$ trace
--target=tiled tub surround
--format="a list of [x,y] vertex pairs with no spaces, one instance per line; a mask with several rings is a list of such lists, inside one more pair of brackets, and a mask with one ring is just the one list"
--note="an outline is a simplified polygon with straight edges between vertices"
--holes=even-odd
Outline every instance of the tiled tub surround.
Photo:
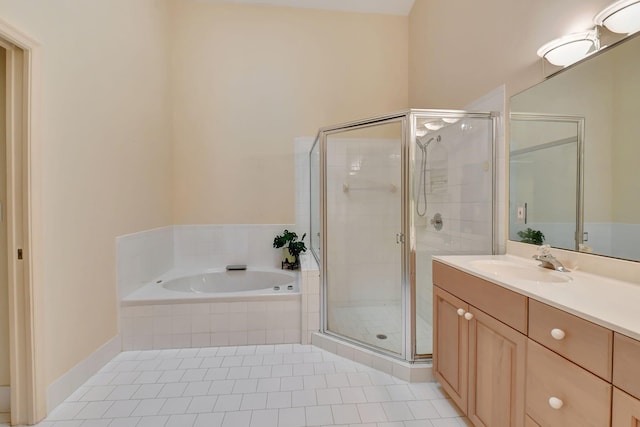
[[296,293],[258,297],[245,297],[221,298],[215,302],[179,303],[160,303],[137,305],[122,305],[121,310],[121,329],[123,350],[134,350],[183,348],[215,346],[296,343],[300,343],[300,294]]
[[154,296],[145,293],[144,287],[155,283],[158,279],[182,275],[186,271],[198,272],[215,266],[224,268],[226,264],[247,264],[249,269],[279,271],[281,250],[271,248],[273,237],[284,229],[296,229],[291,225],[199,225],[168,227],[125,236],[118,239],[118,286],[121,300],[120,327],[123,350],[132,350],[256,344],[309,343],[311,334],[319,329],[319,276],[317,267],[311,257],[303,257],[303,270],[295,273],[297,286],[293,292],[258,295],[245,294],[223,295],[184,294],[184,298],[174,298],[182,293],[163,290]]

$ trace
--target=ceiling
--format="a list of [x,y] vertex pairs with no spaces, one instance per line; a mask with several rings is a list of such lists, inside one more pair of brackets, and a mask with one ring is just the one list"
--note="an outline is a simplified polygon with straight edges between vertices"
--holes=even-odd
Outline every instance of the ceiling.
[[415,0],[197,0],[201,2],[220,3],[224,2],[231,3],[258,4],[279,6],[333,10],[353,12],[370,13],[394,15],[408,16]]

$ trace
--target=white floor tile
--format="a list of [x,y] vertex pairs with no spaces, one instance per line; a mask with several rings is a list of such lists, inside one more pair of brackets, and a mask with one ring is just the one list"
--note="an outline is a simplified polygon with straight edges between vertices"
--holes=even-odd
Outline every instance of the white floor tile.
[[177,397],[175,398],[168,398],[165,403],[161,408],[158,415],[167,415],[184,414],[191,402],[192,398],[188,397]]
[[74,417],[77,419],[96,419],[101,418],[113,403],[112,401],[103,401],[101,402],[88,402],[86,406]]
[[157,415],[160,410],[166,401],[166,399],[145,399],[140,402],[133,412],[131,416],[139,416],[144,417],[153,416]]
[[223,420],[222,427],[250,427],[251,417],[251,411],[238,411],[236,412],[226,412]]
[[328,406],[309,406],[305,408],[306,414],[306,426],[316,426],[329,425],[333,424],[333,417],[331,407],[327,405]]
[[224,413],[207,413],[205,414],[199,414],[197,417],[193,427],[221,427],[224,416]]
[[325,388],[316,390],[317,402],[319,405],[336,404],[341,404],[342,402],[341,396],[339,390],[336,388]]
[[342,405],[331,405],[334,421],[337,424],[355,424],[361,422],[360,416],[357,408],[355,404],[346,404]]
[[170,416],[149,416],[147,417],[143,417],[140,421],[135,427],[164,427]]
[[358,409],[362,422],[367,423],[377,422],[378,423],[387,421],[386,415],[380,403],[361,403],[357,405]]
[[216,404],[214,407],[214,412],[225,412],[238,411],[242,400],[242,395],[223,395],[218,397]]
[[267,393],[249,393],[243,395],[240,410],[262,410],[266,409],[267,397]]
[[259,410],[253,411],[251,420],[250,427],[278,427],[278,410],[274,409],[267,410]]
[[316,394],[315,390],[303,390],[297,391],[292,393],[292,407],[313,406],[317,404]]
[[267,408],[288,408],[292,406],[292,397],[291,392],[285,391],[283,392],[272,392],[268,393],[267,400]]
[[305,408],[285,408],[279,410],[279,418],[278,427],[304,427],[306,422],[305,419]]
[[408,406],[405,402],[381,402],[382,406],[388,420],[391,421],[398,421],[413,420],[414,416]]
[[104,418],[120,418],[129,417],[140,402],[139,400],[122,400],[114,402],[111,406],[104,414]]
[[195,396],[192,400],[189,406],[186,411],[188,413],[206,413],[213,412],[213,409],[217,400],[217,396]]
[[174,415],[170,416],[166,423],[164,427],[191,427],[194,425],[197,415],[193,414],[180,414],[178,415]]
[[470,427],[437,383],[418,383],[410,384],[384,373],[312,346],[286,344],[134,351],[120,354],[53,411],[38,427],[290,427],[317,426],[386,427]]

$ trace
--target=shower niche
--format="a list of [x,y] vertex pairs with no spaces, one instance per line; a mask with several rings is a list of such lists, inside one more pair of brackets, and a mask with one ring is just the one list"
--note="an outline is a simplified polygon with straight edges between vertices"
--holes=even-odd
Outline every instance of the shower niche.
[[432,350],[432,294],[431,259],[433,255],[472,254],[490,254],[494,252],[495,208],[494,115],[490,113],[444,110],[408,110],[403,112],[321,128],[310,153],[311,207],[311,249],[320,264],[322,285],[321,300],[321,332],[402,360],[414,361],[430,359]]

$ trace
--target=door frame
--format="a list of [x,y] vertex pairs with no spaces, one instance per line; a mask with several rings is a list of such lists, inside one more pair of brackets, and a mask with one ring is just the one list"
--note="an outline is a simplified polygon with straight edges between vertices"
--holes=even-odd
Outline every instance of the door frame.
[[[41,187],[39,157],[41,136],[40,132],[41,126],[39,110],[41,61],[39,43],[3,20],[0,20],[0,43],[7,51],[7,130],[6,134],[7,154],[7,215],[9,266],[9,335],[11,395],[11,424],[35,424],[46,416],[46,385],[44,379],[42,302],[40,256],[42,234],[39,221],[33,219],[39,218]],[[22,253],[22,259],[18,259],[18,248]]]

